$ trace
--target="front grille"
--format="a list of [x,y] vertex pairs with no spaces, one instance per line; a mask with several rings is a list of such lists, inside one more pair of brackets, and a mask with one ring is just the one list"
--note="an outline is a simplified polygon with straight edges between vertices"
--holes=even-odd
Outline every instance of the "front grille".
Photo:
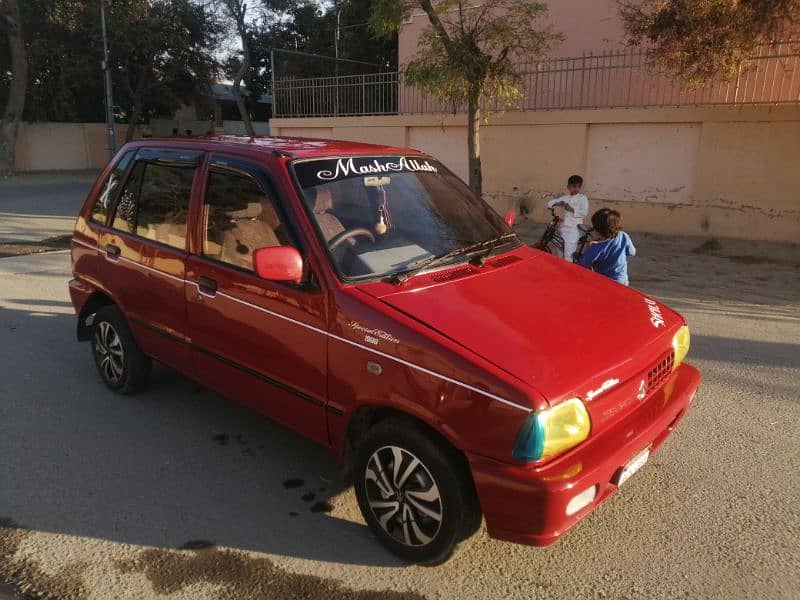
[[647,389],[649,393],[656,389],[672,372],[674,363],[674,351],[670,350],[668,354],[664,357],[653,367],[647,372]]

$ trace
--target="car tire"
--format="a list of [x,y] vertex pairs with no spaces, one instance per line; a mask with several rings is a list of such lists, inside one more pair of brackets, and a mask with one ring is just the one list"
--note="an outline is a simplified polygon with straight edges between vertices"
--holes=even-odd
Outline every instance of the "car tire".
[[353,474],[355,492],[363,516],[372,532],[385,547],[405,561],[427,565],[441,564],[450,558],[460,542],[473,534],[480,526],[481,514],[466,461],[451,447],[411,420],[391,418],[380,422],[368,431],[360,441],[356,450]]
[[95,313],[92,325],[91,346],[94,359],[101,377],[106,385],[114,391],[123,394],[131,394],[140,391],[146,387],[152,363],[151,359],[143,353],[136,343],[124,317],[116,306],[105,306]]

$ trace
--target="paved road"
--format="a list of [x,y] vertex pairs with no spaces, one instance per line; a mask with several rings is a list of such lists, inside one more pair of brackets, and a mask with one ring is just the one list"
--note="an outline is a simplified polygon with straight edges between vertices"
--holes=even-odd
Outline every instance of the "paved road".
[[38,241],[72,232],[76,216],[94,180],[95,174],[81,172],[66,177],[62,176],[57,179],[52,175],[25,175],[9,180],[0,182],[0,243],[12,241]]
[[[71,598],[88,588],[96,598],[140,598],[162,593],[175,597],[211,598],[224,588],[238,598],[315,596],[348,597],[335,580],[352,590],[388,590],[434,598],[629,597],[796,598],[800,551],[800,458],[798,382],[800,378],[800,320],[796,307],[762,306],[674,300],[694,324],[694,361],[704,373],[702,392],[684,423],[645,469],[576,530],[551,548],[537,549],[494,542],[481,533],[452,561],[436,569],[403,566],[379,548],[359,519],[352,491],[337,486],[335,467],[324,450],[166,369],[156,369],[149,392],[133,398],[114,396],[98,382],[87,347],[74,342],[74,318],[66,295],[67,253],[0,259],[0,365],[0,515],[29,528],[27,532],[5,528],[6,546],[13,531],[13,561],[23,561],[29,582]],[[334,503],[332,513],[311,513],[305,493]],[[168,552],[186,544],[236,549],[235,555],[218,550]],[[281,484],[290,477],[304,481],[300,487],[287,489]]]
[[[67,297],[68,253],[0,259],[0,542],[0,570],[21,572],[27,589],[66,598],[378,598],[661,598],[798,598],[796,583],[800,578],[800,392],[800,287],[797,280],[797,250],[783,248],[780,262],[767,266],[690,253],[688,241],[642,239],[636,242],[642,254],[634,273],[648,290],[680,309],[693,325],[692,360],[705,375],[701,393],[685,421],[650,463],[593,515],[553,547],[538,549],[494,542],[481,532],[450,562],[438,568],[408,567],[393,559],[372,538],[361,521],[352,491],[340,485],[333,461],[322,448],[162,367],[154,369],[150,390],[136,397],[118,397],[101,386],[86,345],[74,341],[75,320]],[[317,501],[331,502],[332,512],[311,512]],[[66,211],[71,201],[53,194],[52,203]],[[287,479],[301,480],[299,487],[284,487]],[[664,278],[664,273],[684,273],[683,279]],[[741,303],[730,297],[762,300]]]

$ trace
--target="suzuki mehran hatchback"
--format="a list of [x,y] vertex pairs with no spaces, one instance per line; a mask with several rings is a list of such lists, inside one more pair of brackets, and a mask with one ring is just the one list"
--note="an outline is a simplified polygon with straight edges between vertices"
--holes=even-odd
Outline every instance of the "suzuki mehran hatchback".
[[141,141],[125,145],[101,174],[78,218],[72,242],[73,278],[68,287],[78,316],[78,339],[88,340],[102,380],[112,389],[124,394],[141,390],[155,359],[299,432],[334,452],[351,476],[365,521],[384,546],[406,560],[430,564],[443,562],[484,520],[491,537],[532,545],[550,545],[626,482],[667,438],[690,406],[701,378],[685,361],[690,335],[683,318],[660,302],[522,244],[505,221],[438,161],[417,151],[337,141],[267,138],[213,137]]

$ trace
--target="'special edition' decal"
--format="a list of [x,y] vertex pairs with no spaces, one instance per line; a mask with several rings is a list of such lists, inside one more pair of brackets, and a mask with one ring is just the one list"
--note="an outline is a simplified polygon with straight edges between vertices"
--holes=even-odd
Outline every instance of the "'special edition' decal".
[[349,324],[350,328],[365,334],[364,340],[373,345],[378,345],[379,341],[382,340],[395,343],[399,343],[399,340],[386,331],[374,328],[367,327],[355,321],[351,321]]

